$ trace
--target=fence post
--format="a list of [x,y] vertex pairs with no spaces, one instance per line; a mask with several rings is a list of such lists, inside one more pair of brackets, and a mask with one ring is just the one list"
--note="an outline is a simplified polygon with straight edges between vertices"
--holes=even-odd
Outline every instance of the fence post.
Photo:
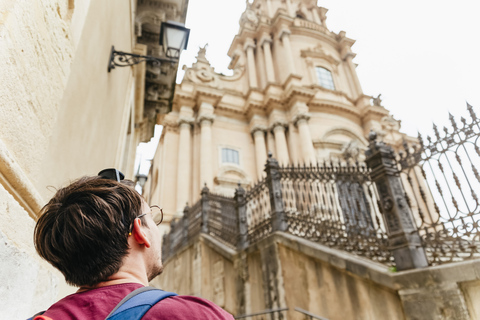
[[177,227],[177,222],[174,220],[172,220],[170,224],[169,243],[169,253],[173,253],[175,248],[174,249],[175,239],[175,230]]
[[182,223],[182,233],[183,237],[182,241],[182,245],[186,245],[188,241],[188,221],[189,207],[187,203],[186,205],[183,212]]
[[209,207],[209,196],[208,198],[209,190],[208,188],[205,183],[205,185],[202,189],[201,194],[201,203],[202,217],[202,221],[201,232],[204,233],[208,234],[208,213],[210,208]]
[[283,203],[282,194],[278,161],[274,159],[271,152],[269,152],[267,162],[265,166],[265,171],[267,175],[266,180],[269,191],[272,214],[272,232],[279,231],[285,231],[289,228],[286,219],[286,215],[284,210]]
[[377,187],[379,195],[380,209],[383,214],[387,230],[389,241],[389,249],[391,250],[395,260],[397,270],[405,270],[409,269],[427,267],[428,263],[424,249],[422,246],[420,237],[413,221],[412,215],[405,196],[405,191],[401,182],[397,166],[393,149],[382,142],[376,142],[377,134],[371,130],[369,137],[370,142],[369,148],[366,152],[367,157],[366,162],[371,171],[371,177]]
[[234,197],[236,205],[237,213],[237,220],[238,224],[237,233],[238,231],[237,248],[241,250],[245,249],[248,245],[248,229],[246,211],[246,205],[245,190],[241,186],[239,182],[238,187],[235,191],[235,195]]

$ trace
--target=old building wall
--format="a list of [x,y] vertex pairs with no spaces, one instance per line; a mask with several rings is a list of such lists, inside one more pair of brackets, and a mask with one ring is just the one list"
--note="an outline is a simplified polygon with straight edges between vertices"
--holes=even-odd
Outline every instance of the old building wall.
[[207,236],[190,243],[176,255],[164,263],[164,272],[159,276],[150,282],[152,285],[167,291],[171,291],[185,295],[195,295],[210,300],[232,314],[236,314],[237,300],[237,285],[236,280],[237,274],[234,266],[232,253],[226,254],[223,247],[211,243],[211,239]]
[[108,74],[107,65],[112,44],[119,50],[131,52],[133,48],[133,1],[50,1],[36,0],[31,1],[3,1],[0,5],[0,101],[0,223],[0,270],[0,289],[2,316],[8,319],[26,318],[47,307],[56,300],[76,290],[66,285],[61,274],[38,257],[33,245],[33,230],[39,210],[53,194],[54,190],[70,180],[87,174],[94,175],[105,167],[120,167],[136,150],[126,145],[138,140],[134,137],[127,139],[133,107],[133,74],[130,68],[116,69]]
[[294,312],[293,307],[299,307],[312,313],[332,320],[339,319],[382,319],[388,315],[388,319],[404,319],[400,298],[394,290],[380,286],[368,280],[340,270],[328,264],[281,245],[279,245],[279,257],[281,261],[285,286],[286,304],[292,308],[288,313],[288,318],[301,320],[305,317],[298,312]]

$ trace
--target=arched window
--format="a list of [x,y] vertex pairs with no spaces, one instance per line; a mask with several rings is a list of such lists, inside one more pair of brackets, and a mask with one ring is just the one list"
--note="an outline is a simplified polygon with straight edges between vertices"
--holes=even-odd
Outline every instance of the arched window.
[[330,71],[322,67],[316,67],[316,72],[317,78],[319,85],[323,87],[331,90],[335,90],[335,88],[332,75]]

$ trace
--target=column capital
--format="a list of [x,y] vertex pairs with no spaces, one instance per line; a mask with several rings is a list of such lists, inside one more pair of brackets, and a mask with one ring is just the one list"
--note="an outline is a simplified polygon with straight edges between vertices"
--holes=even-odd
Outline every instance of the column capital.
[[178,119],[178,125],[179,127],[183,124],[193,125],[195,121],[196,120],[192,117],[188,117],[182,116]]
[[272,123],[269,129],[272,131],[274,131],[279,128],[282,128],[283,130],[283,131],[288,127],[288,123],[287,123],[283,121],[276,121]]
[[243,47],[244,51],[246,51],[250,48],[251,48],[255,49],[256,47],[254,40],[251,38],[247,38],[245,42]]
[[287,36],[291,35],[291,31],[285,27],[281,29],[278,33],[278,38],[282,40],[284,39],[281,39],[285,36]]
[[270,44],[272,43],[272,39],[271,36],[265,33],[264,33],[258,42],[262,48],[265,44],[266,43]]
[[262,132],[263,133],[267,131],[267,127],[258,125],[253,126],[250,130],[251,134],[254,135],[258,132]]
[[295,126],[298,126],[299,121],[304,120],[308,122],[308,120],[312,117],[309,114],[305,113],[302,113],[295,115],[292,120]]
[[210,114],[202,114],[204,115],[199,115],[197,118],[197,123],[199,123],[202,127],[202,123],[206,122],[210,122],[208,123],[212,124],[215,118],[215,116]]

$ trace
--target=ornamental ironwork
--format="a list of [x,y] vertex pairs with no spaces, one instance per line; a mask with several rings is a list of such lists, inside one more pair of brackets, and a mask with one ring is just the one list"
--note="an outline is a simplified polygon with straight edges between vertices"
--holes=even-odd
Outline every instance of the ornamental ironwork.
[[321,165],[308,167],[285,167],[280,169],[283,201],[288,223],[288,233],[338,249],[357,254],[388,265],[393,265],[393,260],[388,247],[388,239],[379,208],[377,204],[378,200],[374,183],[370,180],[369,171],[365,164],[354,163],[356,164],[325,163]]
[[405,183],[407,198],[415,217],[415,221],[424,245],[430,265],[435,265],[449,262],[460,261],[480,256],[480,229],[479,225],[480,213],[479,195],[480,185],[480,120],[476,115],[471,105],[467,104],[468,118],[461,117],[459,122],[450,113],[449,117],[451,128],[444,127],[441,131],[434,123],[432,136],[427,136],[425,140],[419,132],[418,137],[418,144],[404,142],[403,149],[399,154],[398,161]]

